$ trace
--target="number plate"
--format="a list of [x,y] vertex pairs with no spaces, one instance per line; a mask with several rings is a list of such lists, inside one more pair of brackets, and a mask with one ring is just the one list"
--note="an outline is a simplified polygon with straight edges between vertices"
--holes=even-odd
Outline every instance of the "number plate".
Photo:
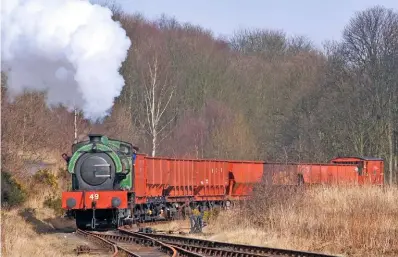
[[96,194],[90,194],[89,198],[92,200],[98,200],[99,198],[99,194],[95,193]]

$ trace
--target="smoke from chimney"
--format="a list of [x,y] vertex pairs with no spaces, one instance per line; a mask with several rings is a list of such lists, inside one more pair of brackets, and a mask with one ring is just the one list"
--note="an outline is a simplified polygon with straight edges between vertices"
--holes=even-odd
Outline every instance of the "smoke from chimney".
[[87,1],[75,0],[3,0],[1,11],[1,48],[2,68],[6,73],[8,78],[7,85],[11,99],[27,90],[47,90],[47,105],[64,104],[70,111],[75,107],[83,110],[85,118],[93,120],[100,119],[106,116],[113,105],[114,98],[120,95],[124,82],[123,78],[118,71],[126,57],[131,43],[125,32],[119,23],[112,20],[112,13],[108,8],[92,4]]

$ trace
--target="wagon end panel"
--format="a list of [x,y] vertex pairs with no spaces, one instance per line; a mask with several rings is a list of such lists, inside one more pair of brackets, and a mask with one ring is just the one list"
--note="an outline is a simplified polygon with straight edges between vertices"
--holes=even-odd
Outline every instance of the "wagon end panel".
[[233,184],[231,192],[231,196],[235,198],[244,198],[248,196],[252,193],[254,185],[260,183],[263,176],[264,168],[264,164],[259,162],[231,162],[231,173],[233,180]]
[[147,177],[146,166],[146,157],[142,155],[137,155],[135,163],[134,189],[135,197],[135,203],[142,203],[146,202],[146,181]]
[[378,164],[379,169],[379,173],[378,173],[379,178],[377,182],[378,182],[378,185],[383,185],[384,183],[384,163],[383,161],[379,161]]
[[284,185],[295,185],[299,184],[304,183],[304,177],[299,176],[298,169],[298,164],[288,164],[268,163],[263,164],[264,170],[263,177],[262,179],[266,184],[271,185],[279,186]]
[[383,185],[384,183],[384,165],[383,161],[379,160],[374,160],[370,161],[365,161],[365,169],[366,173],[365,174],[367,177],[364,182],[366,184],[379,185]]

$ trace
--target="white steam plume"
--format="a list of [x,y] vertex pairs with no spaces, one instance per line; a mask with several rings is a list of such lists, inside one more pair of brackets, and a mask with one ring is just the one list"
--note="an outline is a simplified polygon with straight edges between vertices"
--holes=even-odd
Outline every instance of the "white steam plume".
[[94,120],[103,118],[113,105],[114,98],[120,95],[124,81],[118,70],[125,59],[131,43],[125,32],[119,23],[113,21],[111,11],[107,8],[80,0],[2,0],[1,19],[1,38],[2,70],[6,71],[8,78],[8,86],[11,98],[21,94],[25,90],[47,90],[47,102],[49,106],[62,103],[71,109],[76,107],[83,110],[85,117]]

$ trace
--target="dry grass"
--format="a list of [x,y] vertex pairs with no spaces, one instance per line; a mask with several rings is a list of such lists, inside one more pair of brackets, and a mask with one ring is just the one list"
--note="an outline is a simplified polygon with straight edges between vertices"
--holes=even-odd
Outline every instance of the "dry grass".
[[[1,239],[2,247],[2,252],[1,256],[50,256],[76,256],[73,250],[76,246],[84,243],[72,234],[66,233],[75,230],[74,221],[64,219],[56,216],[54,210],[44,207],[43,203],[46,198],[51,195],[61,195],[61,187],[57,186],[55,188],[45,184],[45,182],[27,180],[25,177],[23,187],[30,193],[27,200],[19,209],[7,210],[3,209],[1,212],[2,235]],[[55,160],[46,159],[46,162],[51,161],[57,167],[61,167],[62,163]],[[58,171],[53,166],[51,170],[55,175]],[[63,181],[57,180],[58,184]]]
[[[292,249],[316,251],[353,256],[398,256],[398,188],[359,187],[353,188],[344,188],[330,187],[328,188],[315,188],[304,191],[260,188],[255,192],[253,200],[236,209],[224,212],[204,230],[205,235],[190,235],[197,237],[203,237],[214,240]],[[35,220],[48,225],[49,229],[40,234],[32,219],[26,218],[29,211],[22,216],[15,211],[11,212],[2,212],[2,256],[73,256],[72,247],[65,247],[65,240],[53,233],[55,228],[65,227],[65,220],[54,219],[54,214],[48,209],[38,208],[42,199],[38,195],[36,200],[28,201],[27,206],[37,208],[33,215]],[[167,230],[186,230],[189,226],[188,220],[173,222],[156,226],[156,229]],[[44,248],[50,245],[54,248]]]
[[178,220],[164,223],[160,223],[152,226],[151,227],[158,231],[174,231],[172,232],[187,230],[188,232],[190,228],[190,224],[188,219],[184,220]]
[[[267,187],[259,187],[255,193],[252,200],[232,210],[224,211],[204,229],[204,234],[190,234],[189,236],[227,242],[322,252],[347,256],[398,256],[398,188],[362,187],[345,188],[333,187],[320,187],[304,190],[290,188],[271,189]],[[183,230],[188,233],[189,222],[184,220],[170,223],[157,225],[153,228],[160,230]]]
[[316,251],[353,256],[398,256],[398,188],[363,187],[345,188],[330,187],[328,188],[315,188],[304,191],[286,190],[281,189],[273,190],[261,188],[256,192],[252,201],[241,207],[231,211],[221,213],[216,222],[210,224],[207,231],[213,234],[210,238],[215,240],[292,249]]
[[59,257],[62,256],[77,256],[73,252],[75,242],[78,245],[80,243],[65,239],[66,236],[61,233],[54,233],[56,232],[53,228],[50,223],[42,223],[40,226],[40,220],[33,221],[34,217],[29,217],[27,212],[25,215],[25,219],[18,211],[14,210],[15,211],[8,212],[2,211],[2,256],[24,257],[29,256]]
[[[190,223],[189,219],[185,219],[187,220],[177,220],[169,222],[156,224],[157,225],[151,225],[150,227],[159,232],[168,232],[172,231],[174,233],[183,232],[181,233],[188,234],[190,231]],[[196,235],[191,235],[194,236]]]

